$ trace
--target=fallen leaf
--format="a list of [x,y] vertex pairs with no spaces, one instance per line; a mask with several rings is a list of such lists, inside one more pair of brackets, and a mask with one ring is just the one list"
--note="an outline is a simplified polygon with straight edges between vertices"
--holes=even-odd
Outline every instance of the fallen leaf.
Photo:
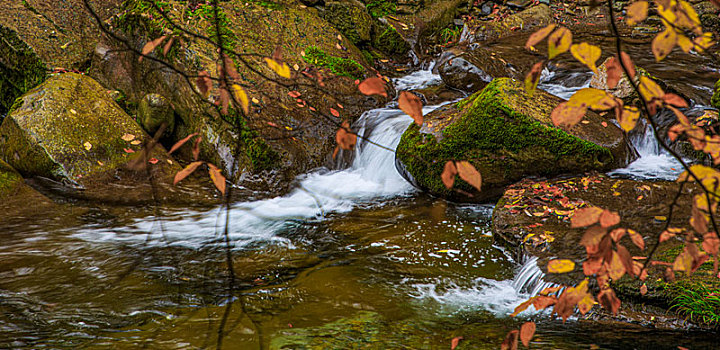
[[135,139],[135,135],[126,133],[120,138],[123,140],[128,142],[131,141]]
[[86,150],[89,151],[92,149],[93,145],[89,142],[85,142],[83,145]]

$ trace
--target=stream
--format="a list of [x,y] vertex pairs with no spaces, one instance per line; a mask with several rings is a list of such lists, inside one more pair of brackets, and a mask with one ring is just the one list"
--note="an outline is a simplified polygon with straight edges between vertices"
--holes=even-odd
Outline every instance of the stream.
[[[449,349],[452,337],[463,336],[462,348],[497,349],[508,331],[531,319],[539,323],[533,348],[562,349],[589,348],[591,343],[606,349],[675,349],[677,345],[710,348],[716,345],[714,334],[684,331],[661,331],[628,324],[618,325],[572,320],[566,324],[531,309],[512,319],[508,316],[517,305],[547,285],[533,259],[513,261],[508,252],[493,244],[490,228],[492,205],[460,205],[433,198],[414,190],[395,170],[393,153],[360,140],[351,165],[344,170],[318,170],[299,177],[295,189],[281,197],[233,204],[228,213],[222,208],[167,208],[127,207],[88,203],[36,208],[31,215],[0,220],[4,243],[0,244],[0,348],[215,348],[220,337],[225,348],[242,349],[366,348],[373,349]],[[650,130],[632,139],[642,157],[628,167],[610,172],[611,176],[673,180],[681,167],[658,147]],[[360,135],[393,149],[412,119],[392,105],[367,112],[355,123]],[[545,70],[539,87],[563,98],[588,84],[588,73]],[[439,83],[440,78],[424,69],[394,81],[400,89],[414,89]],[[235,285],[228,287],[227,251],[231,252]],[[229,212],[229,246],[222,231]],[[439,106],[425,106],[425,114]]]

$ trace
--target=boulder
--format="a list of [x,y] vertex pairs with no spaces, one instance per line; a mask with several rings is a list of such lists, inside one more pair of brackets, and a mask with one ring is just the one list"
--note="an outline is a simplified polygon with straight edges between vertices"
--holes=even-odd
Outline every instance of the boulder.
[[[568,273],[543,275],[544,281],[573,286],[585,278],[582,265],[586,257],[586,249],[579,244],[586,228],[570,228],[570,221],[576,210],[589,206],[593,206],[616,211],[621,219],[619,227],[636,230],[646,243],[644,251],[637,247],[627,235],[618,241],[634,256],[645,256],[655,245],[660,234],[668,227],[689,229],[693,197],[703,192],[695,183],[686,183],[678,196],[679,186],[678,182],[660,181],[640,181],[625,179],[615,179],[602,175],[593,174],[583,177],[546,181],[526,180],[509,187],[497,204],[493,213],[492,228],[495,241],[512,253],[517,260],[530,256],[538,257],[537,266],[547,274],[547,261],[557,258],[570,259],[576,263],[574,270]],[[610,283],[622,302],[621,313],[618,319],[660,328],[683,326],[682,319],[703,324],[703,320],[688,313],[687,304],[676,298],[693,293],[707,294],[720,292],[720,283],[712,273],[712,261],[705,262],[691,277],[679,272],[675,273],[675,281],[665,283],[663,275],[668,263],[672,263],[682,248],[682,241],[671,239],[660,244],[654,252],[653,259],[663,264],[649,264],[649,277],[643,282],[627,275]],[[702,304],[699,308],[701,312],[713,311],[711,304]],[[639,291],[644,282],[649,291],[644,295]],[[674,199],[675,204],[671,216],[669,211]]]
[[[435,195],[457,201],[480,202],[499,197],[506,186],[528,176],[550,176],[569,173],[580,173],[592,170],[606,170],[624,166],[637,157],[636,151],[629,144],[623,132],[611,123],[602,124],[605,119],[590,111],[585,118],[586,123],[581,123],[567,131],[554,127],[550,118],[551,111],[563,100],[542,91],[537,91],[531,96],[526,93],[521,83],[507,78],[494,80],[482,90],[460,102],[442,107],[427,115],[422,126],[413,124],[405,131],[397,148],[396,159],[400,171],[414,185]],[[445,164],[449,160],[467,160],[481,173],[483,180],[482,191],[477,191],[462,181],[456,182],[456,190],[448,190],[440,179]]]
[[355,45],[370,41],[373,19],[368,12],[364,4],[357,0],[343,0],[339,1],[330,1],[326,2],[323,17],[326,20],[336,28]]
[[520,78],[520,73],[513,68],[509,63],[494,52],[484,47],[474,46],[465,50],[454,48],[446,51],[441,58],[438,65],[438,71],[443,81],[450,87],[469,92],[474,92],[483,88],[495,78],[505,77]]
[[[224,34],[226,49],[245,55],[233,58],[240,78],[239,83],[244,87],[250,100],[249,116],[243,117],[239,108],[231,107],[228,115],[222,115],[214,103],[220,99],[218,85],[214,85],[208,96],[201,95],[194,76],[201,71],[208,71],[212,78],[217,79],[217,47],[203,40],[178,40],[165,57],[159,48],[152,55],[173,65],[178,72],[147,58],[140,63],[136,54],[127,50],[127,45],[139,51],[148,41],[163,35],[162,28],[168,25],[162,16],[149,16],[141,5],[144,0],[131,0],[126,3],[124,15],[113,19],[109,24],[119,38],[97,46],[89,74],[110,89],[122,91],[127,97],[127,106],[136,106],[148,94],[159,94],[170,102],[175,112],[175,130],[167,142],[174,142],[198,131],[202,137],[200,157],[221,167],[230,180],[256,190],[266,190],[276,194],[288,188],[297,175],[330,163],[337,126],[330,120],[313,112],[310,107],[329,116],[331,107],[338,110],[343,118],[352,120],[368,109],[381,106],[388,99],[360,94],[354,82],[371,74],[359,49],[321,16],[317,10],[293,1],[281,2],[268,7],[264,3],[235,0],[220,3],[221,29]],[[211,35],[214,28],[206,18],[212,18],[212,7],[204,4],[191,11],[185,11],[184,2],[172,2],[167,16],[172,19],[183,18],[191,31]],[[283,61],[291,67],[292,79],[279,78],[268,66],[263,57],[271,57],[275,51],[281,53]],[[191,153],[182,148],[178,157],[190,159]],[[296,93],[301,93],[300,98],[290,97]],[[324,78],[318,82],[318,73]]]
[[[25,177],[38,177],[76,194],[81,197],[100,198],[114,198],[118,194],[106,190],[118,185],[131,186],[134,182],[138,186],[146,182],[148,172],[160,184],[167,185],[180,168],[161,146],[153,147],[146,159],[156,158],[155,164],[148,164],[148,171],[132,171],[125,166],[143,154],[141,142],[149,139],[140,126],[113,101],[102,86],[88,76],[72,73],[53,76],[21,97],[0,126],[0,157]],[[137,192],[138,197],[147,196],[149,192],[143,193]]]
[[491,21],[473,20],[465,23],[461,34],[460,41],[469,43],[482,42],[490,40],[496,40],[513,33],[518,29],[525,31],[531,31],[550,24],[554,23],[553,12],[549,6],[544,4],[540,4],[509,16],[500,22]]
[[713,107],[720,109],[720,80],[718,80],[714,85],[714,92],[711,99],[711,103]]
[[410,50],[410,46],[394,27],[387,24],[387,21],[381,19],[374,22],[372,40],[372,46],[387,55],[394,56],[403,56]]
[[[16,98],[43,81],[48,72],[60,67],[64,69],[86,69],[96,44],[100,41],[102,36],[95,20],[86,9],[83,0],[52,1],[48,0],[26,0],[22,1],[0,1],[0,71],[2,75],[0,87],[0,114],[7,112]],[[89,0],[101,20],[105,20],[117,13],[122,0]]]
[[24,181],[21,175],[7,163],[0,159],[0,199],[3,199],[16,193],[20,187],[24,186]]
[[142,126],[145,131],[152,135],[154,135],[160,128],[164,124],[166,128],[164,133],[168,135],[172,134],[175,126],[175,116],[170,101],[161,95],[154,93],[145,95],[138,105],[137,119],[138,123]]

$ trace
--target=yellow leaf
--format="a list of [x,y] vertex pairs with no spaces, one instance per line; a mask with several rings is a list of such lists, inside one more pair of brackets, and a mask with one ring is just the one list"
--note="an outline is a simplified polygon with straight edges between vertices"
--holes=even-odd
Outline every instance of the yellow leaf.
[[139,140],[135,140],[131,142],[131,145],[140,145],[142,142]]
[[548,39],[548,53],[549,59],[551,59],[562,53],[566,52],[570,47],[572,43],[572,34],[570,30],[564,27],[560,27],[551,34]]
[[235,99],[240,102],[242,110],[246,116],[249,115],[249,100],[247,94],[243,88],[237,84],[233,84],[232,86]]
[[685,35],[679,34],[677,36],[677,44],[684,52],[688,53],[694,46],[693,42],[687,37]]
[[714,45],[714,41],[712,39],[712,34],[709,32],[705,33],[701,34],[703,35],[697,37],[694,39],[695,49],[697,51],[700,53]]
[[601,50],[598,46],[591,45],[586,42],[582,42],[581,44],[575,44],[571,46],[570,50],[572,54],[577,60],[586,65],[595,73],[597,73],[596,61],[600,58],[601,54]]
[[673,49],[677,42],[677,35],[674,29],[670,27],[666,27],[666,29],[655,37],[652,42],[651,48],[653,53],[655,57],[658,62],[665,58]]
[[658,221],[666,221],[667,219],[667,217],[663,216],[655,216],[654,219]]
[[265,60],[267,64],[275,73],[284,78],[290,79],[291,75],[290,68],[287,64],[283,63],[280,63],[271,58],[266,57]]
[[624,106],[619,122],[620,126],[624,131],[629,132],[634,129],[640,116],[640,112],[636,107],[632,106]]
[[568,101],[567,100],[568,105],[581,107],[585,106],[597,110],[607,110],[615,107],[617,103],[611,94],[607,93],[606,91],[592,88],[583,88],[572,95]]
[[530,49],[549,35],[556,26],[556,24],[551,24],[531,34],[526,43],[525,46],[526,49]]
[[259,104],[260,102],[257,98],[253,97],[251,101],[255,104]]
[[661,87],[656,83],[652,79],[645,76],[640,77],[640,82],[639,87],[640,93],[645,100],[649,102],[654,98],[661,99],[665,94]]
[[631,26],[643,21],[647,18],[647,14],[649,5],[647,1],[637,1],[632,4],[628,6],[626,10],[627,16],[627,24]]
[[564,273],[573,271],[575,268],[575,264],[573,261],[565,259],[555,259],[548,262],[547,268],[549,273]]
[[92,149],[93,145],[89,142],[85,142],[83,145],[86,150],[88,151]]

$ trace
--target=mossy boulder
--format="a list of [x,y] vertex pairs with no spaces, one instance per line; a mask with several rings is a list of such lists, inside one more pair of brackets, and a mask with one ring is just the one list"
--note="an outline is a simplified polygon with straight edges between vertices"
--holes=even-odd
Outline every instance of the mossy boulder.
[[398,56],[405,55],[410,50],[410,46],[393,26],[389,25],[384,21],[376,20],[373,27],[372,46],[385,54],[392,56]]
[[[506,78],[494,79],[482,90],[458,103],[442,107],[427,115],[422,126],[413,124],[405,131],[397,148],[396,157],[400,172],[416,186],[435,195],[457,201],[479,202],[499,197],[506,186],[528,176],[550,176],[569,173],[580,173],[592,170],[607,170],[626,165],[637,157],[636,151],[630,146],[621,130],[610,123],[601,125],[604,119],[591,111],[585,116],[586,123],[581,123],[567,131],[554,127],[550,118],[551,111],[563,100],[538,90],[530,97],[519,82]],[[468,160],[483,176],[482,192],[477,191],[462,181],[456,182],[456,190],[448,190],[440,179],[445,163],[450,160]]]
[[0,160],[0,199],[1,199],[14,194],[18,188],[24,185],[23,177],[14,169],[8,164],[1,159]]
[[370,41],[373,22],[373,19],[368,12],[364,4],[357,0],[343,0],[339,1],[330,1],[326,2],[323,18],[330,23],[347,37],[352,43],[356,45]]
[[[308,105],[326,113],[340,104],[345,108],[339,110],[343,118],[354,119],[367,109],[380,107],[387,99],[361,95],[353,81],[371,75],[362,52],[352,43],[344,38],[339,42],[338,37],[341,33],[323,18],[317,9],[307,7],[296,1],[275,2],[273,6],[264,6],[262,2],[234,0],[220,2],[220,31],[225,48],[243,55],[232,58],[250,99],[250,115],[244,118],[235,107],[223,116],[213,102],[220,98],[217,83],[206,97],[201,95],[195,81],[150,60],[138,61],[138,56],[127,50],[123,42],[109,41],[97,47],[89,74],[110,89],[123,91],[127,97],[127,106],[137,106],[147,93],[158,93],[170,101],[175,111],[175,130],[169,142],[176,141],[197,131],[202,137],[200,158],[218,165],[232,182],[258,190],[281,192],[290,186],[295,176],[330,162],[337,126],[308,109]],[[157,38],[168,25],[161,15],[148,16],[148,0],[130,0],[121,15],[111,21],[111,27],[120,38],[125,38],[139,50],[150,40]],[[204,70],[217,80],[217,48],[203,40],[189,40],[173,46],[166,57],[158,50],[152,54],[171,63],[183,73],[194,74]],[[186,11],[186,1],[168,1],[166,16],[188,25],[189,30],[214,37],[216,27],[212,25],[213,7],[205,4],[192,11]],[[280,78],[268,66],[262,56],[271,57],[276,50],[282,53],[283,60],[291,68],[293,79]],[[312,52],[320,53],[331,64],[326,66],[309,62]],[[191,153],[183,147],[177,157],[191,160]],[[306,106],[287,94],[291,91],[299,92]]]
[[[146,180],[147,171],[135,172],[126,168],[133,158],[140,155],[142,146],[138,142],[149,139],[140,126],[113,101],[102,86],[88,76],[72,73],[53,76],[21,97],[21,103],[4,120],[0,127],[0,157],[25,177],[38,177],[47,179],[66,189],[92,197],[96,195],[114,197],[118,194],[103,191],[114,184]],[[170,183],[172,176],[181,169],[167,154],[162,147],[154,147],[148,157],[157,159],[157,163],[148,167],[155,181],[165,184]]]
[[[584,177],[569,178],[546,181],[526,180],[509,187],[497,204],[493,213],[492,228],[495,241],[512,253],[515,258],[530,256],[538,257],[537,266],[546,273],[548,260],[557,258],[570,259],[576,262],[576,267],[571,273],[547,274],[542,278],[546,281],[560,284],[573,285],[585,279],[582,264],[586,257],[586,248],[579,244],[586,228],[570,228],[570,221],[576,210],[588,206],[596,206],[618,212],[621,218],[619,227],[633,229],[643,237],[646,250],[641,250],[626,236],[617,242],[627,248],[632,256],[644,256],[657,242],[657,237],[668,227],[690,230],[689,224],[694,196],[703,192],[695,183],[686,183],[679,194],[680,183],[667,181],[643,181],[611,178],[604,175],[591,174]],[[622,302],[621,313],[618,319],[660,328],[682,326],[683,319],[705,326],[716,326],[720,319],[716,317],[712,324],[690,314],[690,304],[694,297],[697,316],[718,313],[719,302],[705,299],[709,294],[720,292],[720,284],[716,276],[712,276],[712,263],[711,259],[690,277],[676,271],[674,281],[665,281],[663,277],[667,265],[655,264],[649,265],[649,277],[643,282],[627,275],[611,284]],[[654,251],[653,260],[672,263],[682,250],[682,240],[670,239],[660,244]],[[640,289],[644,282],[648,293],[641,293]],[[697,248],[702,251],[700,241]]]
[[142,98],[138,106],[137,119],[138,123],[142,126],[145,131],[152,135],[153,135],[159,130],[162,125],[165,125],[165,134],[169,135],[173,132],[175,124],[175,118],[173,109],[170,102],[163,96],[155,93],[151,93]]
[[[95,46],[101,39],[101,33],[95,20],[86,9],[83,0],[71,0],[59,2],[52,0],[9,0],[0,2],[0,114],[7,112],[15,99],[31,88],[43,81],[47,73],[59,67],[66,69],[86,69]],[[115,14],[122,0],[92,0],[88,1],[102,21]]]

